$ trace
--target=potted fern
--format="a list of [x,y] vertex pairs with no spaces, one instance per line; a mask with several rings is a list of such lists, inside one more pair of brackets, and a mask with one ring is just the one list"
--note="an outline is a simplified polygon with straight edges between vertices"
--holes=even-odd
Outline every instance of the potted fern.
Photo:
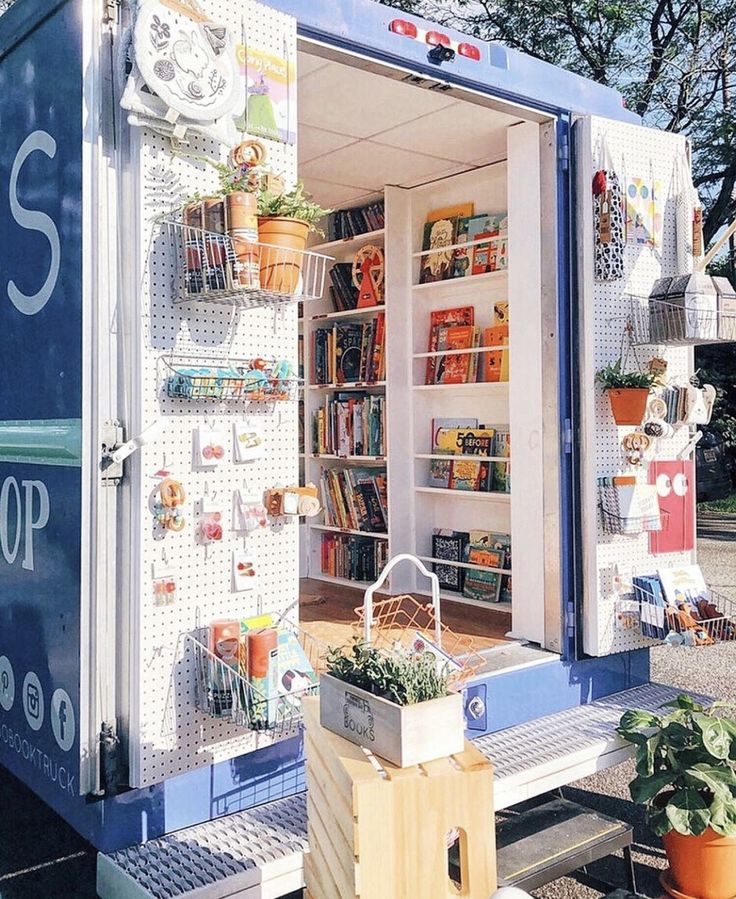
[[619,358],[616,362],[599,370],[596,375],[596,382],[602,385],[603,390],[607,392],[613,416],[617,425],[640,425],[644,416],[650,390],[654,383],[655,376],[648,372],[625,372],[623,359]]
[[684,693],[667,705],[672,711],[664,714],[633,710],[624,712],[617,731],[624,739],[636,746],[636,776],[629,786],[633,802],[645,807],[649,826],[662,838],[670,867],[662,876],[663,887],[673,895],[706,899],[732,899],[736,894],[736,720],[721,713],[729,704],[718,702],[706,708]]
[[258,202],[259,222],[259,240],[262,245],[260,275],[262,288],[288,294],[295,293],[302,267],[303,254],[309,233],[313,231],[322,234],[317,223],[331,211],[321,207],[306,193],[302,182],[298,181],[290,191],[282,192],[265,190],[259,194]]
[[463,751],[464,746],[464,724],[462,694],[451,691],[449,666],[440,664],[432,652],[411,652],[400,649],[386,653],[364,643],[355,642],[350,649],[329,649],[326,661],[326,673],[320,677],[320,719],[322,726],[352,742],[370,749],[377,755],[400,767],[407,767]]

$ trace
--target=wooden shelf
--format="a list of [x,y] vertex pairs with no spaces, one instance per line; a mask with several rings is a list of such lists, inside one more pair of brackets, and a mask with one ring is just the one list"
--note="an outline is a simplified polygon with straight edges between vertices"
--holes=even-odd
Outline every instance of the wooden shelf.
[[[421,258],[435,254],[457,249],[467,249],[503,240],[508,239],[508,232],[504,231],[496,234],[477,238],[472,241],[467,241],[463,243],[457,243],[450,245],[427,250],[423,250],[412,253],[412,258]],[[446,279],[449,280],[460,280],[458,279]],[[478,277],[470,275],[469,277]]]
[[355,529],[342,528],[337,526],[330,526],[323,524],[310,524],[310,527],[316,530],[332,533],[337,533],[371,538],[375,539],[388,540],[388,534],[383,532],[367,532]]
[[310,252],[324,253],[331,252],[349,251],[371,241],[384,237],[386,230],[382,228],[357,235],[353,237],[339,239],[325,242],[313,246],[307,247]]
[[308,387],[311,390],[364,390],[382,388],[386,386],[386,380],[370,382],[348,382],[341,384],[309,384]]
[[501,504],[510,504],[511,497],[510,493],[472,491],[418,486],[414,491],[418,493],[431,494],[441,496],[450,496],[457,499],[470,500],[477,500],[487,502],[493,502]]
[[312,315],[309,321],[316,322],[329,321],[346,319],[365,319],[374,317],[377,313],[381,312],[385,313],[385,303],[372,306],[341,311],[337,311]]
[[476,286],[483,283],[495,281],[503,281],[507,279],[508,270],[497,271],[468,276],[461,278],[453,278],[437,281],[413,285],[411,289],[415,292],[426,293],[438,292],[447,287],[463,288],[469,285]]
[[386,457],[382,455],[359,455],[341,456],[334,454],[328,454],[310,453],[310,457],[318,460],[331,461],[370,465],[386,465]]

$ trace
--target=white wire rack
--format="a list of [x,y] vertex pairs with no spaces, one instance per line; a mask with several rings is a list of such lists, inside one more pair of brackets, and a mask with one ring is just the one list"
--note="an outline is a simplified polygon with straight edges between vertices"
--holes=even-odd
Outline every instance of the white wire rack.
[[169,398],[189,400],[242,400],[256,402],[269,402],[294,400],[298,398],[301,379],[291,374],[292,367],[280,360],[259,358],[249,360],[232,358],[211,360],[201,357],[178,356],[159,358],[159,368],[164,392]]
[[634,583],[631,604],[638,613],[641,633],[645,637],[675,645],[698,647],[724,642],[736,641],[736,601],[711,589],[697,597],[684,596],[679,602],[671,603],[641,585]]
[[[182,635],[187,649],[194,654],[195,686],[195,705],[198,710],[214,718],[228,721],[240,728],[267,733],[275,738],[283,738],[297,731],[302,721],[301,700],[304,696],[317,695],[319,691],[318,683],[287,691],[280,682],[277,694],[267,694],[256,688],[239,669],[232,668],[215,655],[201,640],[198,633]],[[316,676],[324,670],[325,646],[301,630],[289,628],[298,640]]]
[[658,510],[657,514],[634,516],[623,515],[620,508],[616,486],[599,486],[599,509],[603,530],[607,533],[617,535],[636,535],[647,532],[667,530],[669,523],[669,513]]
[[212,232],[171,220],[166,220],[162,222],[163,235],[175,248],[177,264],[174,302],[197,301],[220,302],[243,307],[261,307],[265,304],[282,304],[322,298],[327,264],[333,258],[320,253],[276,246],[247,238]]
[[700,300],[696,298],[679,304],[660,299],[630,295],[630,313],[626,327],[630,337],[631,344],[637,346],[653,345],[690,346],[736,341],[736,314],[719,310],[715,307],[716,297]]

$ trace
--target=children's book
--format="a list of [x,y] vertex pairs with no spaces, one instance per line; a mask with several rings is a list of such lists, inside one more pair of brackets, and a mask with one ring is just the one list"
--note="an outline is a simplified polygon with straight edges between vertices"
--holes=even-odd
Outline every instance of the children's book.
[[493,325],[496,326],[509,324],[509,305],[508,301],[496,301],[493,306]]
[[432,453],[449,451],[438,449],[438,443],[437,438],[440,430],[455,429],[475,429],[478,425],[478,419],[470,418],[434,418],[432,421],[432,434],[431,441]]
[[[503,568],[510,571],[512,567],[512,543],[510,534],[478,530],[470,530],[468,546],[482,547],[503,552],[504,556]],[[502,576],[499,602],[512,602],[512,577],[510,573]],[[468,552],[466,548],[466,562]]]
[[[507,350],[497,349],[484,353],[483,368],[483,382],[507,382],[509,378],[509,354]],[[509,332],[508,325],[499,325],[484,329],[482,345],[497,347],[508,346]]]
[[491,467],[490,463],[480,460],[471,460],[464,459],[451,461],[449,488],[459,490],[488,492],[490,488]]
[[453,464],[449,458],[448,460],[432,460],[430,466],[428,486],[432,487],[445,489],[449,488]]
[[[502,575],[497,571],[485,571],[474,569],[467,569],[464,580],[463,595],[469,598],[486,602],[499,602]],[[504,562],[504,555],[503,551],[470,544],[467,551],[467,559],[469,563],[490,568],[503,568]]]
[[[474,365],[478,360],[473,358],[477,354],[448,352],[447,355],[436,357],[435,384],[454,384],[471,382]],[[438,351],[467,350],[479,345],[479,333],[480,329],[475,326],[455,325],[440,328],[438,338]]]
[[[450,530],[436,530],[432,537],[432,557],[436,559],[458,562],[463,562],[465,542],[468,535]],[[453,565],[444,565],[433,562],[433,571],[438,576],[440,588],[462,592],[463,582],[463,569]]]
[[496,433],[494,428],[439,428],[436,433],[436,445],[438,453],[451,453],[455,454],[491,456],[493,452]]
[[694,603],[699,599],[709,597],[709,592],[703,575],[699,565],[686,565],[678,567],[660,568],[657,573],[662,585],[666,600],[671,606],[686,601]]
[[[493,483],[492,490],[498,492],[507,493],[511,492],[511,462],[504,462],[496,461],[494,465]],[[510,432],[503,428],[497,428],[496,431],[493,455],[502,458],[510,457],[511,453],[511,441]]]
[[[474,325],[474,307],[467,306],[433,311],[430,316],[430,327],[428,345],[428,353],[438,352],[439,334],[440,328],[455,325]],[[434,384],[438,357],[431,356],[427,360],[425,384]]]
[[455,242],[457,232],[458,216],[454,216],[426,222],[424,227],[422,251],[432,251],[421,257],[420,284],[444,280],[450,276],[453,256],[453,249],[443,249],[452,246]]
[[318,678],[295,634],[290,631],[280,630],[278,634],[278,683],[279,693],[285,695],[304,692],[318,683]]

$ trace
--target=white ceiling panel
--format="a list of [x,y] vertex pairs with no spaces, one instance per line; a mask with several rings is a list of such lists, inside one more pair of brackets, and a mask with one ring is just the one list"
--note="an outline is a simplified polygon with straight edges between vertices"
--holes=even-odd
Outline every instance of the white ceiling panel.
[[319,129],[300,123],[298,130],[298,160],[300,165],[314,158],[344,147],[353,142],[354,138],[348,137]]
[[297,56],[297,74],[300,79],[328,65],[328,61],[319,57],[309,54],[300,51]]
[[375,135],[372,139],[387,145],[431,154],[463,162],[480,159],[496,158],[500,148],[505,156],[506,142],[506,128],[519,120],[500,113],[488,111],[465,102],[456,102],[450,107]]
[[380,190],[387,184],[403,184],[408,181],[428,177],[439,170],[446,170],[454,164],[454,160],[445,160],[366,141],[360,141],[321,158],[315,159],[301,166],[302,177],[329,178],[343,184],[357,183],[372,190]]
[[299,120],[301,124],[363,139],[382,130],[393,128],[415,118],[441,109],[453,103],[451,98],[367,72],[335,63],[331,63],[315,71],[299,83]]
[[326,208],[339,208],[369,200],[375,196],[375,192],[366,190],[361,187],[342,185],[311,177],[304,177],[305,186],[319,204]]

